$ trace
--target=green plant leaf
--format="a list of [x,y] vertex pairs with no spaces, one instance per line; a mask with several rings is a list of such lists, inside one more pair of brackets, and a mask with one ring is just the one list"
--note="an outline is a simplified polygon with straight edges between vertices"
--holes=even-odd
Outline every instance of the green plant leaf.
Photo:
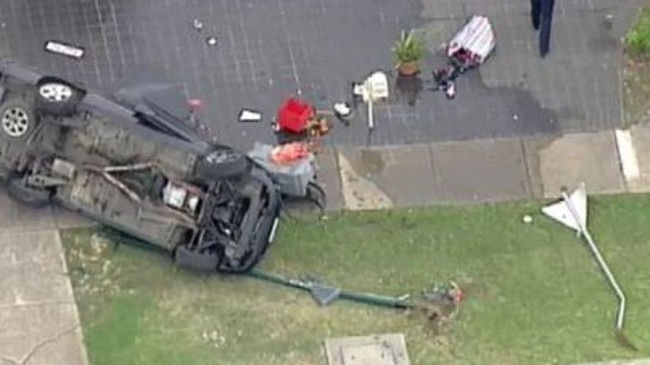
[[413,30],[407,31],[409,32],[403,30],[393,49],[394,55],[398,63],[420,62],[426,51],[426,43],[424,39],[421,35],[417,35]]

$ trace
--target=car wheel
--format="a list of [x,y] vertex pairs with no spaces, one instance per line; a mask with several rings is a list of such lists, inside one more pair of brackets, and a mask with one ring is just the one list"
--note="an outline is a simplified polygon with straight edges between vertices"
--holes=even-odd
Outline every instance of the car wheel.
[[31,107],[25,103],[21,98],[14,98],[6,100],[0,107],[1,130],[3,134],[13,139],[19,139],[26,138],[33,127],[35,123],[34,115]]
[[307,194],[306,199],[310,201],[318,207],[321,212],[325,210],[327,202],[326,193],[321,186],[316,183],[312,181],[308,183],[307,188]]
[[75,110],[80,97],[80,92],[73,86],[60,80],[45,80],[38,84],[37,85],[37,109],[47,114],[51,114],[57,116],[64,116],[72,114]]
[[326,193],[318,184],[312,181],[307,184],[306,191],[306,195],[303,197],[287,197],[284,202],[285,206],[284,213],[290,218],[296,219],[300,216],[305,215],[318,214],[322,214],[325,212],[326,204]]
[[219,149],[214,151],[202,159],[197,163],[196,170],[197,175],[204,178],[218,180],[241,175],[248,172],[250,169],[250,162],[246,156],[235,150],[225,148],[227,149]]
[[9,197],[14,200],[25,205],[35,208],[42,208],[48,205],[51,201],[51,192],[47,190],[35,188],[25,185],[23,178],[14,177],[9,179],[7,187],[7,192]]
[[220,257],[216,253],[202,252],[198,252],[189,248],[188,245],[179,245],[176,249],[173,255],[175,264],[183,268],[201,272],[211,273],[216,271],[220,261]]

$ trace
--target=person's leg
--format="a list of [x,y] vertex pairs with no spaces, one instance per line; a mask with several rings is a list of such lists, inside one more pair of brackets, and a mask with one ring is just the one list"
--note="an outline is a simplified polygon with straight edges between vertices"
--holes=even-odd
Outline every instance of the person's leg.
[[553,12],[555,0],[541,0],[541,26],[539,43],[540,53],[541,57],[545,57],[549,53],[550,49],[550,42],[552,22]]
[[531,0],[531,13],[532,25],[535,30],[538,30],[540,25],[541,3],[540,5],[541,0]]

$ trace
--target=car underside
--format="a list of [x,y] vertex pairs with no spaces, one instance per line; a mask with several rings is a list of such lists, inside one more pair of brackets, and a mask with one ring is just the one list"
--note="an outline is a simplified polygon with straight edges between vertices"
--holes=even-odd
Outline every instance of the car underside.
[[199,270],[235,273],[248,271],[260,260],[274,236],[280,209],[280,194],[268,171],[241,153],[226,146],[215,145],[200,138],[190,125],[137,94],[122,94],[125,98],[107,98],[87,91],[67,81],[47,76],[13,64],[5,64],[1,66],[0,91],[0,176],[5,181],[8,194],[17,201],[36,207],[55,203],[168,251],[179,265]]

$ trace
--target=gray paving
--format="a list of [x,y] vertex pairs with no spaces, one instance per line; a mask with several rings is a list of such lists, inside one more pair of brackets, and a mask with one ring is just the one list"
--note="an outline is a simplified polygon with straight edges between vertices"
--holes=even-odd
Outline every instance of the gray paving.
[[[483,11],[493,19],[499,39],[498,50],[498,61],[486,63],[481,69],[482,78],[489,88],[512,88],[529,91],[540,104],[541,108],[550,112],[560,132],[578,132],[602,130],[621,124],[621,107],[619,67],[621,63],[621,38],[629,27],[636,11],[645,0],[614,1],[592,0],[557,1],[555,10],[550,55],[543,60],[538,57],[537,35],[531,28],[528,12],[529,1],[514,1],[501,0],[497,1],[468,1],[468,11]],[[518,120],[525,125],[530,122],[527,116]]]
[[620,193],[626,190],[624,177],[621,170],[619,156],[614,133],[605,131],[596,133],[567,135],[553,142],[545,148],[538,151],[540,162],[540,170],[545,197],[557,197],[563,187],[572,188],[577,187],[580,182],[585,182],[590,192],[597,193]]
[[382,209],[393,206],[419,206],[435,204],[460,204],[529,199],[558,198],[563,188],[573,189],[585,181],[589,194],[603,194],[650,191],[650,168],[647,162],[650,151],[650,127],[634,127],[631,133],[639,163],[640,177],[632,181],[626,181],[622,169],[615,133],[610,131],[574,134],[553,138],[539,136],[458,142],[442,142],[404,146],[364,147],[340,147],[336,148],[339,164],[330,164],[328,171],[334,166],[338,166],[342,184],[328,190],[328,198],[338,202],[342,200],[344,210]]
[[[536,38],[528,23],[528,0],[406,0],[402,1],[376,0],[219,0],[107,0],[7,0],[0,3],[0,56],[14,58],[82,81],[90,86],[111,89],[115,81],[140,69],[158,73],[183,84],[190,95],[207,101],[202,117],[221,140],[247,150],[256,140],[270,142],[275,139],[267,123],[240,124],[235,121],[241,107],[260,109],[270,122],[283,98],[298,93],[323,109],[349,95],[351,81],[358,81],[375,69],[392,70],[391,46],[403,28],[425,29],[429,32],[430,50],[420,84],[395,85],[390,101],[376,107],[377,130],[371,136],[367,135],[365,113],[361,109],[350,127],[337,126],[332,134],[332,143],[351,145],[390,145],[600,130],[620,125],[619,74],[620,36],[629,25],[641,0],[579,0],[558,2],[551,56],[542,61],[536,56]],[[443,61],[433,50],[461,27],[466,16],[475,12],[491,16],[499,42],[498,51],[479,72],[471,72],[458,81],[458,97],[453,102],[426,90],[431,68]],[[44,41],[53,38],[86,47],[87,55],[81,62],[43,52]],[[217,47],[206,46],[205,37],[215,34],[219,40]],[[203,21],[203,30],[199,32],[192,27],[193,18]],[[604,21],[609,13],[613,15],[611,25]],[[416,105],[408,105],[413,97]]]
[[409,145],[411,146],[375,148],[337,148],[338,153],[348,160],[360,177],[368,180],[380,188],[390,200],[392,205],[399,206],[414,206],[425,205],[436,200],[434,179],[428,145]]
[[344,201],[341,192],[341,180],[339,172],[338,159],[336,155],[336,151],[332,149],[326,149],[317,155],[317,164],[319,168],[317,175],[320,184],[327,194],[327,210],[339,210],[344,208]]
[[532,197],[522,145],[520,140],[516,138],[474,142],[462,142],[431,144],[431,151],[433,170],[439,192],[437,200],[444,203],[459,202],[472,202],[476,203],[489,201],[523,199]]
[[59,364],[78,365],[86,365],[88,361],[83,345],[80,325],[71,285],[68,277],[61,244],[58,232],[55,228],[55,221],[48,209],[39,211],[29,210],[9,201],[4,194],[0,194],[0,263],[0,328],[0,365],[20,364],[41,365]]

